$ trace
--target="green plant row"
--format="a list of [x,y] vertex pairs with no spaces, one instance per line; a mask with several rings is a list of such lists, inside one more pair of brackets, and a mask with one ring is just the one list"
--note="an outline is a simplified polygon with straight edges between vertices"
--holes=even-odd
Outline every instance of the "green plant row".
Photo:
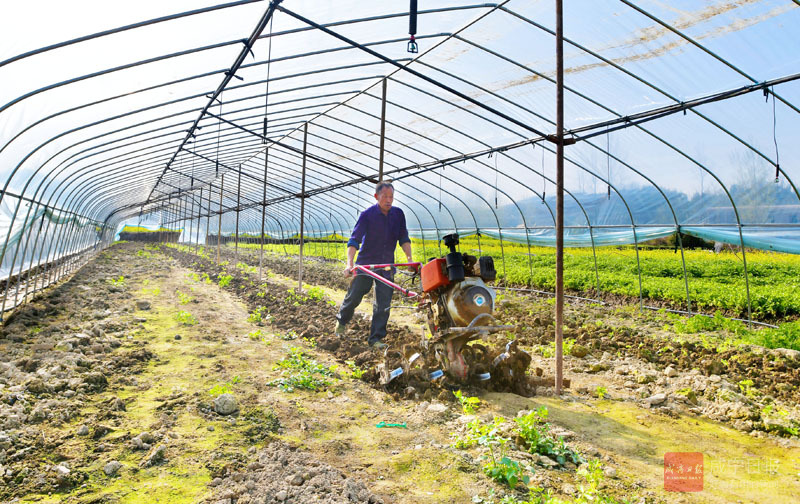
[[[597,272],[595,269],[595,256],[591,248],[570,248],[565,251],[565,287],[572,291],[593,293],[598,289],[603,292],[634,298],[640,297],[639,269],[641,268],[641,296],[646,299],[667,301],[677,306],[686,307],[687,295],[687,282],[692,309],[706,311],[720,309],[745,316],[747,312],[747,290],[749,286],[752,315],[757,318],[772,319],[800,315],[800,256],[762,251],[746,252],[748,279],[746,284],[742,255],[730,252],[716,254],[707,250],[688,250],[684,252],[686,267],[686,282],[681,254],[672,250],[654,249],[640,249],[638,256],[634,247],[596,247]],[[468,237],[461,240],[460,251],[476,255],[489,255],[494,258],[499,280],[515,286],[525,286],[553,291],[555,287],[555,252],[553,248],[528,246],[485,237]],[[304,246],[304,254],[343,261],[345,257],[345,244],[313,243]],[[422,261],[446,253],[437,241],[412,239],[412,248],[415,259]],[[299,245],[265,244],[264,250],[278,254],[298,254]],[[240,244],[240,247],[258,249],[259,244]],[[402,263],[404,259],[398,247],[395,260]]]

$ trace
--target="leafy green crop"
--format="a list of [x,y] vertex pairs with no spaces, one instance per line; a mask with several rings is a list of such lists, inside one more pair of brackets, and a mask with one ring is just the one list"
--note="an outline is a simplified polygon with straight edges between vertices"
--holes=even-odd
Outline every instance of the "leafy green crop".
[[300,347],[290,347],[288,356],[272,366],[274,370],[280,369],[283,377],[270,381],[267,385],[278,386],[283,392],[291,392],[297,389],[303,389],[315,391],[324,390],[330,383],[334,373],[332,369],[311,358]]
[[[597,247],[597,274],[595,274],[595,259],[591,248],[570,248],[565,251],[565,287],[571,290],[593,294],[598,287],[601,291],[633,298],[639,298],[638,269],[642,272],[642,296],[646,299],[665,300],[682,307],[686,307],[686,288],[681,254],[676,254],[674,250],[639,248],[637,267],[637,250],[634,246],[610,247]],[[747,299],[743,264],[740,254],[728,252],[715,254],[707,250],[685,250],[686,271],[692,308],[706,311],[720,309],[747,315]],[[747,251],[747,262],[752,312],[755,317],[774,318],[800,314],[800,256],[762,251]],[[490,238],[470,236],[460,238],[460,251],[476,255],[488,255],[494,258],[499,280],[513,285],[555,290],[555,250],[551,248],[525,245]],[[304,253],[341,261],[345,259],[345,245],[328,247],[310,241],[313,245],[304,249]],[[415,257],[426,258],[443,254],[437,240],[412,239],[412,250]],[[298,254],[298,245],[265,244],[263,249],[277,253]],[[404,260],[398,247],[396,259],[400,262]],[[258,248],[260,244],[244,244],[245,248]]]

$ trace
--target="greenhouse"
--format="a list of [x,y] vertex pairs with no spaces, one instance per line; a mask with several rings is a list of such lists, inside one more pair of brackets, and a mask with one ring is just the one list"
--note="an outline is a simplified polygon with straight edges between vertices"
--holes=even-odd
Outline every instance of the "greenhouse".
[[[9,5],[0,21],[0,316],[4,322],[0,339],[0,500],[15,502],[133,502],[142,495],[171,502],[483,502],[792,502],[800,492],[800,190],[800,1],[502,1],[497,3],[261,0],[110,3],[87,0]],[[378,219],[385,252],[370,256],[375,238]]]

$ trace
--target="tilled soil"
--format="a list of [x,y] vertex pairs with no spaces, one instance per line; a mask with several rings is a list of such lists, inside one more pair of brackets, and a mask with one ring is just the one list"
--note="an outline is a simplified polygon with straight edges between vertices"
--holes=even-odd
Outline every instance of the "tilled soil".
[[[377,367],[391,368],[418,344],[421,335],[406,326],[391,325],[390,342],[397,353],[375,354],[365,346],[368,320],[357,317],[345,338],[331,338],[335,307],[324,301],[294,301],[283,283],[269,281],[259,287],[251,275],[228,265],[231,282],[224,290],[193,279],[171,257],[195,272],[207,272],[216,284],[223,271],[211,261],[167,247],[149,252],[132,244],[115,246],[62,285],[16,314],[0,337],[0,461],[0,500],[23,498],[54,502],[126,502],[137,494],[166,496],[167,501],[243,504],[267,502],[467,502],[470,496],[504,490],[483,475],[479,449],[457,450],[450,446],[450,434],[464,435],[475,416],[462,414],[446,381],[432,382],[424,376],[436,364],[430,362],[383,387]],[[659,402],[637,390],[637,403],[651,410],[637,415],[635,425],[617,425],[644,444],[632,451],[647,450],[646,424],[663,424],[667,441],[674,417],[682,419],[685,412],[710,416],[716,407],[721,421],[744,422],[739,413],[751,416],[760,405],[737,390],[729,375],[706,372],[693,374],[676,364],[677,376],[662,369],[673,361],[645,358],[634,337],[645,332],[582,330],[597,314],[585,307],[568,311],[568,334],[590,351],[585,357],[567,356],[564,367],[581,385],[579,393],[546,400],[553,414],[576,423],[575,432],[552,427],[583,455],[604,460],[607,490],[641,504],[675,500],[660,490],[660,462],[648,454],[639,466],[595,443],[594,425],[619,423],[625,416],[606,417],[602,405],[588,416],[581,410],[596,408],[598,387],[587,387],[585,378],[607,385],[609,396],[627,401],[628,383],[654,391],[702,382],[698,388],[699,408],[685,397],[678,410],[679,394],[669,392]],[[284,394],[265,384],[278,375],[272,368],[286,343],[299,345],[323,360],[327,353],[367,370],[363,377],[371,386],[341,378],[335,388],[306,394]],[[552,361],[532,351],[548,342],[550,307],[508,296],[499,311],[502,321],[519,325],[517,341],[531,351],[531,372],[552,368]],[[574,464],[558,465],[550,457],[528,453],[523,443],[509,442],[509,456],[537,467],[531,484],[572,498],[584,481],[576,476]],[[515,382],[460,386],[465,393],[489,397],[478,414],[485,423],[498,413],[510,418],[533,408],[532,389],[514,390]],[[280,333],[258,342],[248,337],[247,311],[268,308],[270,332]],[[239,402],[237,411],[223,414],[209,396],[209,387],[230,386]],[[322,283],[336,268],[319,262],[319,272],[306,268],[306,277]],[[403,420],[408,427],[391,431],[376,428],[379,421]],[[769,440],[753,439],[747,453],[767,453]],[[664,339],[645,339],[655,355],[666,354]],[[746,419],[752,428],[787,434],[770,428],[764,420]],[[184,312],[196,315],[197,325],[174,322]],[[774,410],[796,406],[775,398]],[[500,337],[485,346],[502,348],[507,341]],[[715,493],[706,493],[708,501],[726,502]],[[721,393],[738,394],[730,401],[719,401]],[[655,473],[652,481],[636,473],[643,470]],[[513,422],[506,422],[501,429],[510,437]],[[634,317],[620,316],[630,326],[640,322]],[[514,391],[519,394],[487,394],[489,390]],[[620,400],[614,408],[638,408]],[[550,387],[539,387],[538,393],[548,396]],[[234,294],[247,305],[232,301]]]
[[[496,358],[505,351],[509,339],[495,336],[485,344],[472,344],[468,354],[468,362],[487,371],[491,369],[491,379],[486,381],[472,379],[467,383],[459,383],[449,378],[446,373],[440,378],[431,380],[442,369],[432,352],[424,352],[421,332],[413,332],[407,327],[390,324],[388,328],[390,348],[383,353],[370,349],[366,340],[370,325],[369,319],[357,316],[352,320],[345,335],[332,335],[337,307],[328,303],[286,303],[287,288],[268,280],[260,285],[255,283],[252,275],[230,265],[218,266],[214,261],[172,248],[166,248],[165,252],[178,260],[184,266],[208,275],[217,281],[221,275],[232,275],[229,288],[244,300],[251,310],[265,308],[274,319],[273,326],[288,331],[299,327],[298,336],[315,340],[318,347],[331,353],[343,364],[349,361],[366,370],[363,379],[390,393],[396,398],[403,397],[452,401],[452,391],[461,388],[475,391],[511,392],[528,397],[535,395],[536,385],[533,377],[526,373],[530,360],[527,353],[511,348],[510,357],[494,365]],[[330,269],[317,262],[309,262],[313,266],[304,269],[304,278],[330,277]],[[271,256],[266,259],[271,270],[275,259],[278,271],[288,270],[287,260]],[[398,378],[388,381],[389,372],[399,369],[405,370]],[[225,259],[233,262],[232,254],[226,250]],[[421,356],[409,364],[409,358],[416,354]],[[240,255],[240,261],[248,259]],[[334,281],[338,287],[342,282]]]
[[[731,422],[742,431],[756,430],[791,436],[800,428],[800,413],[795,407],[800,401],[800,352],[782,349],[771,350],[756,346],[740,346],[724,349],[698,341],[680,338],[661,330],[664,324],[657,314],[639,316],[629,310],[575,303],[566,307],[564,337],[588,349],[588,357],[606,355],[619,359],[637,359],[646,378],[631,377],[643,381],[634,387],[628,382],[631,398],[640,401],[662,392],[669,394],[669,387],[653,387],[648,381],[670,367],[675,374],[673,381],[683,383],[684,387],[673,390],[673,406],[720,421]],[[381,375],[373,369],[382,364],[383,371],[397,369],[405,357],[419,351],[420,337],[408,329],[396,326],[391,328],[393,353],[377,359],[367,351],[361,336],[368,332],[368,320],[353,321],[355,326],[344,338],[331,336],[329,330],[336,309],[330,309],[315,319],[324,326],[313,333],[321,347],[333,353],[342,361],[352,360],[370,369],[365,378],[376,384],[380,383]],[[552,346],[554,328],[552,305],[508,292],[498,306],[497,315],[500,320],[516,327],[515,337],[521,347]],[[402,376],[386,388],[396,395],[432,397],[447,395],[448,383],[442,383],[438,388],[423,378],[436,367],[436,361],[429,359],[414,374]],[[506,362],[504,368],[494,370],[491,383],[472,382],[466,385],[476,390],[509,391],[525,396],[534,395],[541,380],[509,380],[514,374],[511,362]],[[341,266],[338,262],[309,258],[304,261],[304,275],[319,284],[342,289],[348,286],[339,271]],[[287,276],[297,276],[297,258],[264,253],[264,265]],[[491,341],[472,345],[485,356],[482,363],[489,368],[508,340],[496,336]],[[591,363],[567,362],[567,369],[579,373],[614,372],[614,364],[603,362],[596,366]],[[258,252],[241,248],[237,257],[239,261],[258,264]],[[613,312],[617,312],[612,323],[595,323]],[[233,261],[233,251],[222,248],[223,257]],[[539,387],[539,392],[552,393],[551,389]],[[702,406],[694,397],[706,399]],[[640,374],[633,365],[633,374]],[[543,375],[540,367],[535,374]],[[703,379],[695,378],[698,372]]]
[[249,463],[244,470],[236,472],[226,479],[215,480],[212,484],[216,487],[214,492],[215,496],[210,501],[218,504],[236,502],[243,502],[242,496],[246,495],[249,502],[265,503],[278,502],[317,502],[321,504],[382,503],[384,499],[372,493],[362,481],[346,476],[343,472],[320,461],[307,453],[298,450],[279,441],[275,441],[255,454],[255,460]]
[[[145,495],[156,486],[168,484],[183,503],[193,495],[209,494],[208,502],[247,504],[251,502],[385,502],[357,479],[352,478],[311,455],[276,440],[259,453],[254,446],[244,455],[242,448],[222,441],[214,450],[197,450],[214,438],[215,424],[229,425],[227,436],[240,436],[243,447],[268,440],[283,427],[272,410],[248,403],[237,407],[234,415],[220,411],[205,393],[188,393],[181,385],[167,393],[150,393],[163,387],[153,380],[153,367],[167,367],[184,352],[176,352],[183,344],[210,348],[231,342],[212,325],[191,332],[176,326],[166,337],[175,343],[154,340],[145,327],[158,322],[160,314],[151,311],[151,303],[134,297],[131,285],[137,282],[149,296],[162,296],[155,284],[167,286],[173,268],[164,257],[134,256],[135,246],[119,250],[126,260],[114,261],[110,253],[105,253],[41,299],[18,310],[0,334],[0,479],[0,502],[16,502],[19,498],[50,501],[50,496],[60,502],[116,502],[136,488]],[[207,368],[201,351],[187,370],[176,369],[178,383],[189,384],[194,371]],[[197,470],[210,475],[212,492],[204,492],[204,485],[178,490],[186,477],[197,478]],[[212,370],[225,373],[225,366],[218,361]],[[131,482],[115,490],[116,479]],[[189,426],[197,423],[204,428],[198,433]],[[160,484],[162,470],[171,474]]]

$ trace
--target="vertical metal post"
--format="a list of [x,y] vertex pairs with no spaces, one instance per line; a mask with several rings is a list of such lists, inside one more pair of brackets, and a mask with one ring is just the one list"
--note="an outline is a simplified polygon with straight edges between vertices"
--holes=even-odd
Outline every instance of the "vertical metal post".
[[210,225],[211,209],[212,201],[213,183],[209,183],[208,200],[208,209],[206,225],[206,230],[204,244],[204,251],[208,250],[209,240]]
[[269,149],[265,147],[264,176],[264,180],[262,198],[262,209],[261,232],[260,241],[259,264],[259,282],[262,282],[263,268],[263,259],[265,232],[266,200],[267,177],[268,173],[268,153]]
[[599,274],[598,269],[596,252],[595,243],[593,235],[593,229],[591,223],[588,226],[592,246],[594,266],[596,281],[596,295],[599,299],[600,293],[600,289]]
[[564,146],[563,139],[564,120],[563,45],[563,9],[562,0],[556,0],[556,49],[557,71],[557,119],[556,130],[557,152],[557,165],[556,188],[557,195],[556,236],[556,303],[555,326],[555,349],[556,367],[555,394],[560,395],[562,390],[563,372],[563,320],[564,298],[563,272],[564,192]]
[[749,285],[749,278],[746,259],[745,247],[743,237],[741,221],[738,226],[738,232],[739,230],[741,248],[744,273],[746,285],[747,304],[748,316],[748,327],[752,329],[752,318],[751,299]]
[[691,306],[690,295],[688,285],[688,277],[687,273],[685,257],[684,252],[680,230],[680,226],[677,226],[676,232],[677,236],[678,246],[680,247],[684,279],[686,293],[687,305],[687,310],[691,315]]
[[221,177],[220,191],[219,208],[218,221],[217,240],[216,261],[218,266],[220,263],[220,245],[222,237],[221,236],[221,230],[222,208],[223,197],[224,181],[224,173]]
[[195,240],[195,255],[198,255],[199,241],[200,225],[201,221],[202,205],[203,189],[201,186],[200,193],[198,203],[198,213],[195,234],[196,239]]
[[385,132],[385,131],[387,88],[387,80],[385,77],[382,82],[382,96],[381,113],[380,136],[379,168],[379,173],[378,180],[383,182],[384,162]]
[[242,168],[240,164],[239,166],[237,188],[237,204],[236,213],[235,236],[235,258],[234,265],[238,264],[238,255],[239,233],[240,204],[241,186],[241,176]]
[[642,278],[642,273],[639,249],[638,239],[636,231],[636,226],[633,220],[631,225],[633,234],[637,265],[638,282],[639,290],[640,308],[640,312],[644,311],[643,310],[643,301]]
[[298,268],[298,294],[303,291],[302,285],[303,271],[303,253],[304,231],[304,208],[305,192],[306,170],[307,137],[308,123],[304,123],[303,152],[302,175],[300,199],[301,197],[300,225],[299,263]]
[[177,222],[179,231],[176,240],[176,244],[181,244],[181,239],[185,231],[186,226],[185,221],[185,208],[186,204],[182,198],[179,198],[178,203],[177,210],[177,214],[176,218],[179,220]]

